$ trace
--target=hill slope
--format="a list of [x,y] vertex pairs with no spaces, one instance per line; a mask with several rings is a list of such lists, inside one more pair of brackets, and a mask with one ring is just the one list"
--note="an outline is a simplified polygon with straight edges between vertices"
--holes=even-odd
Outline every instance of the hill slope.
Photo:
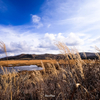
[[[10,56],[9,55],[8,60],[41,60],[39,59],[43,60],[56,59],[63,59],[66,57],[64,55],[60,54],[42,54],[38,55],[34,54],[19,54],[21,55],[14,56]],[[86,58],[84,55],[84,53],[80,52],[82,53],[79,53],[82,59],[87,59],[85,58],[89,59],[98,59],[98,55],[97,57],[95,53],[90,53],[86,52],[85,55],[86,53]],[[4,60],[8,59],[5,57],[3,58],[0,59],[0,60]],[[99,54],[100,56],[100,53]]]

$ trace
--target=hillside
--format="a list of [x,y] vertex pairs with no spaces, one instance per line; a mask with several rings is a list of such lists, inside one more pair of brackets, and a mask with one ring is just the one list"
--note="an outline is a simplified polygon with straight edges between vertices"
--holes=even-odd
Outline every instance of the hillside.
[[[38,55],[34,54],[19,54],[21,55],[13,56],[9,56],[8,55],[8,60],[41,60],[39,59],[44,60],[56,59],[57,60],[66,58],[65,57],[65,56],[61,54],[42,54]],[[79,53],[82,59],[98,59],[98,55],[97,57],[95,53],[91,53],[87,52],[86,53],[85,52],[86,56],[85,58],[84,53],[80,52],[82,53]],[[6,60],[7,58],[5,57],[3,58],[0,59],[1,60]],[[100,53],[99,54],[100,56]]]

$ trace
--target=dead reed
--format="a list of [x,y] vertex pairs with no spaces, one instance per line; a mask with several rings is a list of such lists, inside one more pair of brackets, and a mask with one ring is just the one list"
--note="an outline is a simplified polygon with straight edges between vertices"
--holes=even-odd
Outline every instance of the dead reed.
[[58,61],[56,64],[51,61],[52,62],[44,62],[40,61],[41,65],[43,68],[43,70],[41,71],[29,71],[31,72],[26,71],[18,73],[12,72],[14,73],[9,73],[6,69],[5,71],[1,65],[1,68],[5,74],[1,75],[0,73],[0,100],[99,100],[100,96],[100,64],[97,64],[95,60],[95,62],[89,61],[92,64],[86,63],[84,63],[84,62],[81,58],[77,50],[73,49],[69,49],[66,45],[60,42],[57,45],[58,47],[62,52],[65,56],[65,63],[60,65]]
[[5,52],[7,60],[7,64],[8,64],[8,60],[6,47],[5,43],[2,41],[0,41],[0,47],[3,52]]

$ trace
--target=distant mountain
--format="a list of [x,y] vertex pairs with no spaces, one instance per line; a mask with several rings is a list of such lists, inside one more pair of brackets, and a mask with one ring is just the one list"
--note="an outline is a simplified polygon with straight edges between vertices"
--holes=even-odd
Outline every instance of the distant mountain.
[[[43,60],[56,59],[61,59],[59,58],[64,59],[64,56],[61,54],[56,54],[58,55],[54,54],[42,54],[38,55],[34,54],[20,54],[22,55],[12,56],[8,56],[8,60]],[[7,58],[5,57],[3,58],[0,59],[1,60],[7,60]]]
[[[79,53],[82,59],[98,59],[98,55],[97,57],[96,53],[93,53],[85,52],[85,55],[84,55],[83,51],[82,53]],[[98,53],[99,54],[100,56],[100,53]],[[85,56],[86,55],[86,58]]]
[[[65,59],[65,56],[61,54],[42,54],[38,55],[34,54],[19,54],[21,55],[14,56],[10,56],[9,55],[8,60],[43,60],[56,59],[56,60],[59,59]],[[79,53],[82,59],[98,59],[98,55],[97,57],[95,53],[93,53],[85,52],[86,56],[86,58],[83,52],[82,52],[80,53]],[[7,58],[5,57],[3,58],[0,59],[1,60],[7,60]],[[100,56],[100,53],[99,54]]]

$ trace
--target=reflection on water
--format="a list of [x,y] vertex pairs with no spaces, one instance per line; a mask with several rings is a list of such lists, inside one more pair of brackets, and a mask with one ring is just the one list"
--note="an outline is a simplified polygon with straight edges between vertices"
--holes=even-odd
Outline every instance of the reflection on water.
[[0,69],[0,73],[3,73],[3,70],[4,70],[5,73],[7,69],[8,72],[13,72],[26,71],[39,70],[43,70],[43,68],[41,67],[36,66],[38,65],[31,65],[29,66],[21,66],[9,67],[3,67],[3,69],[2,71],[1,67]]

